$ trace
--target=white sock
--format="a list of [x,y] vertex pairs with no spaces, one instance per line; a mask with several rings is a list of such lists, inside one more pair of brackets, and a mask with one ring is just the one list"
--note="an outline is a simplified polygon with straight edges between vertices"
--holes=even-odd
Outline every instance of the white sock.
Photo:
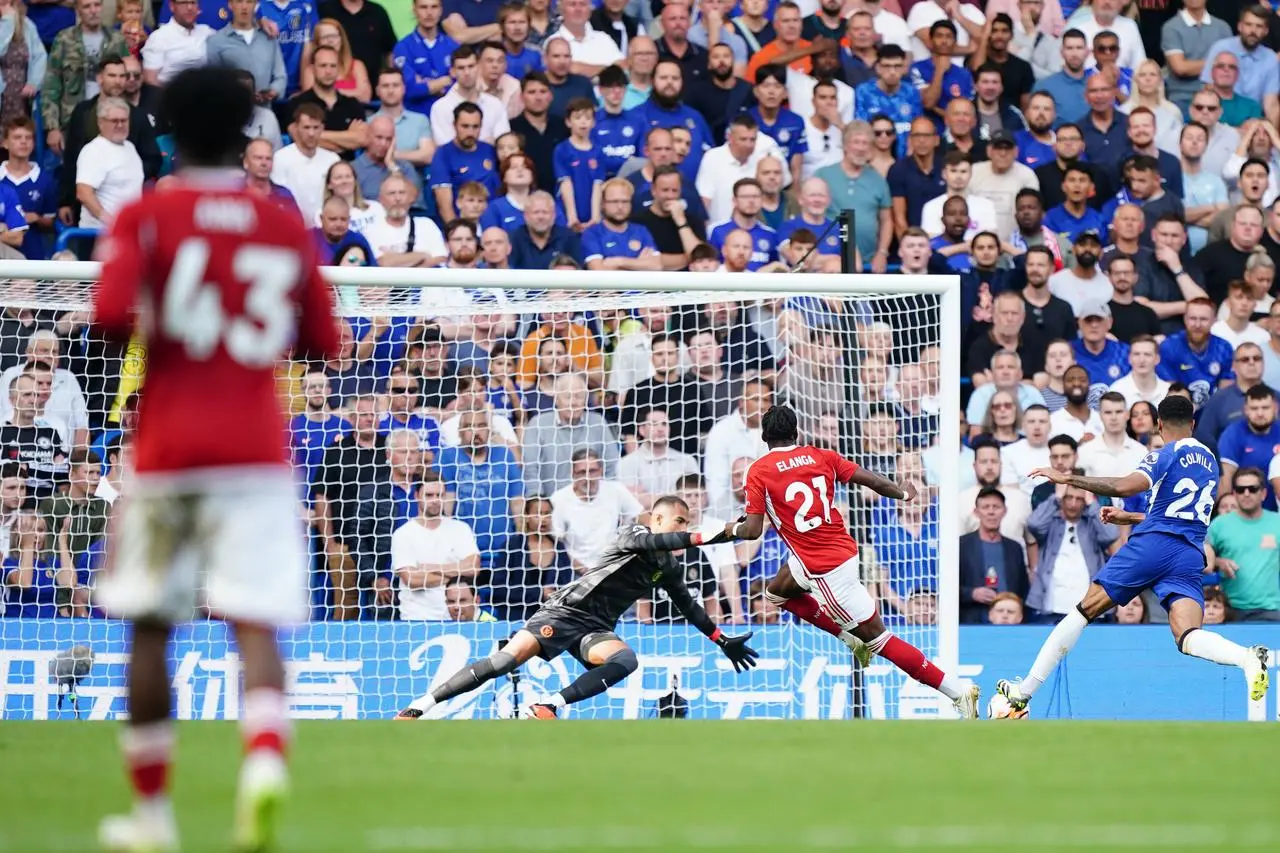
[[1029,672],[1020,685],[1020,692],[1024,698],[1030,698],[1051,675],[1061,661],[1073,648],[1088,622],[1078,609],[1073,608],[1055,627],[1041,648]]
[[430,693],[426,693],[410,703],[409,707],[422,711],[424,714],[436,706],[437,702]]
[[1186,635],[1181,645],[1181,650],[1184,654],[1220,664],[1230,666],[1243,667],[1248,660],[1250,653],[1247,648],[1234,643],[1221,635],[1202,629],[1196,629]]
[[547,703],[553,706],[553,707],[560,708],[566,707],[567,703],[560,692],[557,692],[550,697]]
[[957,679],[953,676],[945,673],[939,686],[938,690],[953,701],[957,700],[964,695],[965,689]]

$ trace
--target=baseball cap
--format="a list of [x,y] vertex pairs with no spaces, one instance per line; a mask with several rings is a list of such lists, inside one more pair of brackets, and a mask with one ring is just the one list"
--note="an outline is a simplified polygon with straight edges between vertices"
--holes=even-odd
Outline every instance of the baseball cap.
[[1099,299],[1088,299],[1081,304],[1078,316],[1081,319],[1092,317],[1107,318],[1111,318],[1111,311],[1108,303]]
[[1016,146],[1016,141],[1014,135],[1008,130],[1002,129],[993,133],[988,143],[989,146],[1005,145],[1010,146]]
[[1098,229],[1088,228],[1077,232],[1073,236],[1073,243],[1077,243],[1090,239],[1101,244],[1101,238]]

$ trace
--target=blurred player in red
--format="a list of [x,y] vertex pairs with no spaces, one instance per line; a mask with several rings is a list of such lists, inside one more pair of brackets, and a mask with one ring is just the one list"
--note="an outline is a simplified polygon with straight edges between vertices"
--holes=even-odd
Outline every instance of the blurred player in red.
[[107,573],[99,586],[99,600],[110,613],[133,621],[128,700],[129,720],[121,742],[136,800],[132,812],[102,821],[102,845],[118,851],[176,850],[179,838],[168,798],[168,774],[175,737],[166,656],[172,625],[191,618],[197,603],[232,624],[243,663],[244,701],[241,724],[246,750],[239,781],[234,842],[240,850],[266,850],[272,845],[274,814],[287,789],[285,753],[290,730],[276,627],[307,618],[306,551],[287,454],[287,425],[276,395],[273,366],[292,350],[297,358],[336,356],[339,344],[331,292],[316,266],[312,241],[302,225],[269,202],[244,192],[238,164],[254,102],[229,69],[203,68],[180,73],[164,90],[163,112],[171,121],[182,172],[173,187],[148,195],[120,212],[102,246],[102,281],[95,294],[95,324],[104,336],[126,343],[136,331],[148,348],[148,368],[135,431],[135,484],[115,521]]
[[792,553],[788,561],[766,587],[766,599],[835,636],[847,630],[864,643],[869,651],[883,656],[915,680],[936,689],[952,700],[963,718],[978,718],[978,687],[964,687],[932,664],[920,650],[889,632],[877,612],[874,601],[859,579],[858,550],[834,501],[835,486],[841,482],[867,487],[887,498],[909,501],[917,497],[913,483],[901,486],[840,456],[835,451],[799,444],[797,414],[787,406],[774,406],[762,419],[762,437],[770,450],[751,465],[746,481],[746,517],[734,530],[739,539],[757,539],[763,534],[766,515]]

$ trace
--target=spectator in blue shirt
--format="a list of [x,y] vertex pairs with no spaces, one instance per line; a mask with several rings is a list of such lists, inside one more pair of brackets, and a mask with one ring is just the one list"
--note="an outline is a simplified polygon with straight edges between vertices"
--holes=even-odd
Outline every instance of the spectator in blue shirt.
[[749,108],[748,113],[757,123],[759,131],[774,139],[786,160],[791,175],[797,178],[801,175],[803,157],[808,151],[806,124],[804,118],[782,105],[787,99],[787,66],[778,64],[760,66],[756,73],[756,82],[753,92],[758,105]]
[[1184,316],[1184,331],[1168,336],[1160,347],[1160,362],[1157,366],[1157,375],[1167,381],[1179,381],[1186,386],[1197,409],[1202,408],[1213,392],[1234,380],[1233,349],[1227,341],[1210,333],[1216,316],[1216,304],[1205,296],[1188,301]]
[[397,43],[393,51],[393,62],[403,75],[406,90],[404,105],[406,109],[426,115],[434,103],[453,83],[450,71],[450,57],[459,44],[440,30],[442,8],[440,0],[414,0],[414,13],[417,23],[415,29]]
[[755,178],[741,178],[733,184],[733,212],[730,219],[712,226],[707,241],[718,249],[722,249],[728,235],[735,230],[745,231],[751,238],[752,250],[747,267],[747,271],[754,271],[778,259],[777,251],[778,233],[763,223],[759,216],[763,200],[763,192],[760,184]]
[[380,419],[377,430],[379,434],[386,436],[397,430],[406,430],[413,433],[417,438],[419,449],[434,455],[440,447],[440,434],[438,425],[434,418],[418,409],[421,399],[419,378],[410,373],[400,373],[388,377],[386,384],[386,401],[387,411]]
[[377,115],[368,122],[368,142],[366,147],[355,159],[352,164],[360,192],[367,198],[377,198],[383,181],[392,174],[399,174],[409,181],[420,194],[422,188],[421,179],[415,167],[407,161],[397,157],[396,132],[393,120],[387,116]]
[[300,70],[307,45],[319,20],[315,3],[308,0],[263,0],[257,4],[256,16],[263,27],[275,40],[279,46],[287,74],[286,94],[291,95],[300,90]]
[[1085,231],[1097,231],[1101,242],[1105,245],[1108,224],[1097,210],[1088,205],[1094,191],[1094,183],[1089,168],[1079,163],[1071,163],[1065,168],[1062,185],[1065,202],[1046,211],[1042,225],[1058,235],[1066,235],[1066,239],[1073,240],[1076,235]]
[[966,238],[969,222],[968,204],[963,196],[952,196],[944,202],[942,215],[943,223],[943,233],[929,241],[933,252],[945,258],[949,269],[961,274],[969,272],[972,268],[971,242]]
[[1052,96],[1044,91],[1031,93],[1025,117],[1027,125],[1026,129],[1017,130],[1014,135],[1018,154],[1018,161],[1034,170],[1046,164],[1054,163],[1056,159],[1053,129],[1056,119],[1055,105]]
[[502,173],[498,191],[500,194],[489,203],[479,223],[482,228],[499,227],[506,231],[510,231],[524,224],[524,208],[534,187],[536,165],[527,154],[517,153],[504,160],[501,165]]
[[690,185],[694,183],[704,153],[715,145],[709,127],[702,114],[684,104],[681,99],[684,87],[683,69],[680,63],[673,59],[663,59],[658,62],[653,75],[653,88],[648,100],[635,109],[648,128],[661,127],[667,129],[678,127],[686,128],[692,137],[690,152],[680,164],[681,174]]
[[372,118],[383,116],[391,120],[395,129],[395,145],[397,158],[405,160],[421,170],[430,164],[436,149],[427,116],[407,109],[404,105],[405,89],[403,77],[396,68],[385,68],[377,74],[375,93],[380,103],[380,109]]
[[0,225],[4,229],[0,234],[0,242],[9,247],[16,250],[22,246],[29,226],[18,196],[13,187],[6,182],[0,181]]
[[75,569],[73,565],[62,566],[59,559],[49,546],[46,523],[41,515],[22,513],[15,520],[10,537],[13,546],[0,566],[0,587],[4,588],[9,607],[6,615],[29,619],[47,619],[71,615],[69,603],[58,604],[64,597],[68,598],[76,585]]
[[1079,123],[1088,115],[1089,108],[1085,96],[1085,64],[1090,55],[1089,45],[1084,33],[1072,27],[1062,34],[1061,41],[1062,70],[1040,81],[1035,90],[1049,94],[1054,101],[1056,117],[1059,123]]
[[1116,109],[1116,88],[1105,75],[1096,75],[1085,80],[1085,96],[1089,105],[1089,111],[1080,121],[1087,159],[1107,169],[1115,170],[1130,146],[1127,116]]
[[577,234],[568,228],[555,223],[556,212],[555,201],[549,193],[539,191],[530,194],[524,210],[524,225],[511,232],[511,247],[510,266],[514,269],[549,269],[553,259],[560,255],[572,257],[576,263],[581,264],[582,252],[580,240]]
[[877,115],[884,115],[893,119],[898,135],[898,157],[906,155],[908,138],[912,130],[912,121],[924,114],[919,91],[903,79],[908,69],[906,52],[899,46],[891,43],[881,45],[877,51],[875,67],[876,79],[862,83],[855,90],[855,118],[868,123]]
[[207,61],[210,65],[241,69],[252,73],[257,103],[268,105],[286,96],[288,77],[280,45],[257,24],[254,0],[232,0],[229,4],[233,19],[207,39],[205,47]]
[[645,226],[629,222],[634,186],[626,179],[614,178],[604,184],[602,195],[602,221],[585,229],[581,238],[582,250],[586,267],[592,270],[628,270],[661,271],[662,265],[653,237]]
[[598,85],[603,105],[596,113],[592,139],[602,152],[607,177],[614,177],[624,163],[638,155],[647,127],[636,113],[623,110],[622,104],[626,92],[627,80],[626,71],[615,65],[609,65],[602,70],[598,78]]
[[915,62],[910,69],[907,83],[918,90],[924,110],[932,115],[938,127],[942,128],[947,104],[954,99],[972,99],[974,92],[973,76],[964,65],[953,64],[957,35],[956,25],[950,19],[942,19],[933,23],[929,30],[931,54],[928,58]]
[[13,190],[28,225],[19,248],[28,260],[42,260],[48,257],[51,247],[49,237],[52,233],[57,206],[56,187],[52,175],[30,160],[35,142],[35,125],[29,118],[20,117],[11,121],[4,129],[4,145],[9,155],[7,160],[0,164],[0,186],[7,186]]
[[[321,466],[326,448],[350,429],[347,421],[334,413],[329,405],[330,385],[329,377],[322,371],[312,371],[303,376],[301,389],[305,402],[304,410],[291,418],[289,426],[292,458],[295,469],[305,484],[311,484],[315,473]],[[408,377],[399,377],[401,382]],[[408,379],[416,384],[416,380]]]
[[826,214],[831,201],[830,191],[825,181],[817,177],[811,177],[801,184],[798,198],[800,210],[799,214],[785,221],[778,230],[777,236],[780,249],[789,241],[793,233],[802,228],[810,231],[818,240],[816,254],[824,256],[839,258],[841,251],[839,230],[834,226],[834,220],[828,218]]
[[1087,371],[1091,385],[1109,385],[1130,372],[1129,356],[1129,345],[1109,337],[1112,326],[1112,316],[1109,304],[1100,300],[1085,300],[1080,309],[1078,323],[1080,336],[1071,342],[1076,362]]
[[1277,64],[1277,54],[1261,42],[1268,37],[1268,21],[1272,16],[1267,13],[1267,7],[1244,5],[1239,13],[1236,36],[1219,40],[1209,47],[1199,79],[1206,84],[1212,83],[1212,60],[1224,51],[1234,54],[1240,66],[1236,92],[1262,104],[1267,118],[1273,124],[1280,120],[1280,68]]
[[[1217,451],[1221,470],[1221,489],[1226,490],[1237,470],[1247,468],[1268,470],[1280,444],[1280,423],[1276,422],[1276,402],[1272,391],[1266,384],[1258,384],[1249,388],[1244,395],[1243,417],[1226,428],[1219,439]],[[1265,508],[1272,510],[1277,508],[1275,491],[1269,480],[1266,484]]]
[[459,424],[460,446],[442,448],[436,466],[454,503],[453,516],[467,523],[475,534],[483,566],[488,569],[498,562],[497,558],[514,532],[511,520],[515,514],[515,502],[524,495],[524,487],[521,469],[511,448],[491,440],[490,411],[482,410],[461,412]]
[[513,3],[502,5],[498,13],[497,20],[501,35],[501,42],[507,54],[507,72],[517,80],[522,80],[528,71],[544,71],[544,66],[541,53],[526,43],[529,35],[529,12],[524,6]]
[[363,236],[350,230],[350,204],[343,198],[333,194],[325,202],[320,213],[320,226],[311,230],[317,251],[317,262],[321,265],[342,265],[342,261],[348,251],[353,247],[361,249],[366,260],[371,261],[376,257],[372,248]]
[[457,214],[454,195],[456,188],[469,181],[478,181],[488,189],[491,196],[496,194],[498,187],[496,151],[491,144],[479,140],[482,123],[482,109],[470,102],[462,102],[454,110],[454,139],[439,148],[431,165],[430,183],[441,217],[452,220]]
[[549,113],[552,121],[564,120],[567,107],[574,99],[585,98],[594,101],[595,93],[590,78],[572,72],[573,62],[571,48],[564,35],[556,35],[544,44],[545,76],[551,89],[552,97]]
[[587,227],[600,221],[602,184],[606,178],[602,152],[592,140],[592,132],[595,122],[595,104],[590,98],[577,98],[566,105],[565,120],[571,136],[557,145],[553,152],[553,164],[558,193],[568,226],[580,233]]

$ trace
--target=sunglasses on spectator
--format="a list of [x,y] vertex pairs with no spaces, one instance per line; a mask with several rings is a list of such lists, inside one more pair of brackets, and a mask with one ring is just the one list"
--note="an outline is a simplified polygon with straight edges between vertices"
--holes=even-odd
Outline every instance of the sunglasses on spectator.
[[878,137],[892,137],[896,136],[896,130],[892,129],[879,129],[873,131],[874,135]]
[[1242,355],[1235,358],[1235,361],[1239,363],[1250,363],[1261,362],[1262,358],[1259,356],[1246,356]]
[[1094,51],[1096,53],[1118,53],[1119,49],[1119,44],[1100,44],[1095,46]]
[[1221,108],[1219,105],[1211,104],[1196,104],[1192,103],[1192,109],[1213,111],[1217,111]]
[[1234,492],[1238,494],[1255,494],[1260,493],[1264,488],[1260,485],[1238,485],[1234,487]]
[[994,410],[1001,410],[1012,409],[1014,408],[1014,404],[1007,402],[1000,402],[998,403],[992,403],[990,408]]
[[1238,70],[1238,66],[1233,64],[1223,63],[1216,63],[1213,65],[1213,69],[1218,70],[1232,70],[1234,71]]

